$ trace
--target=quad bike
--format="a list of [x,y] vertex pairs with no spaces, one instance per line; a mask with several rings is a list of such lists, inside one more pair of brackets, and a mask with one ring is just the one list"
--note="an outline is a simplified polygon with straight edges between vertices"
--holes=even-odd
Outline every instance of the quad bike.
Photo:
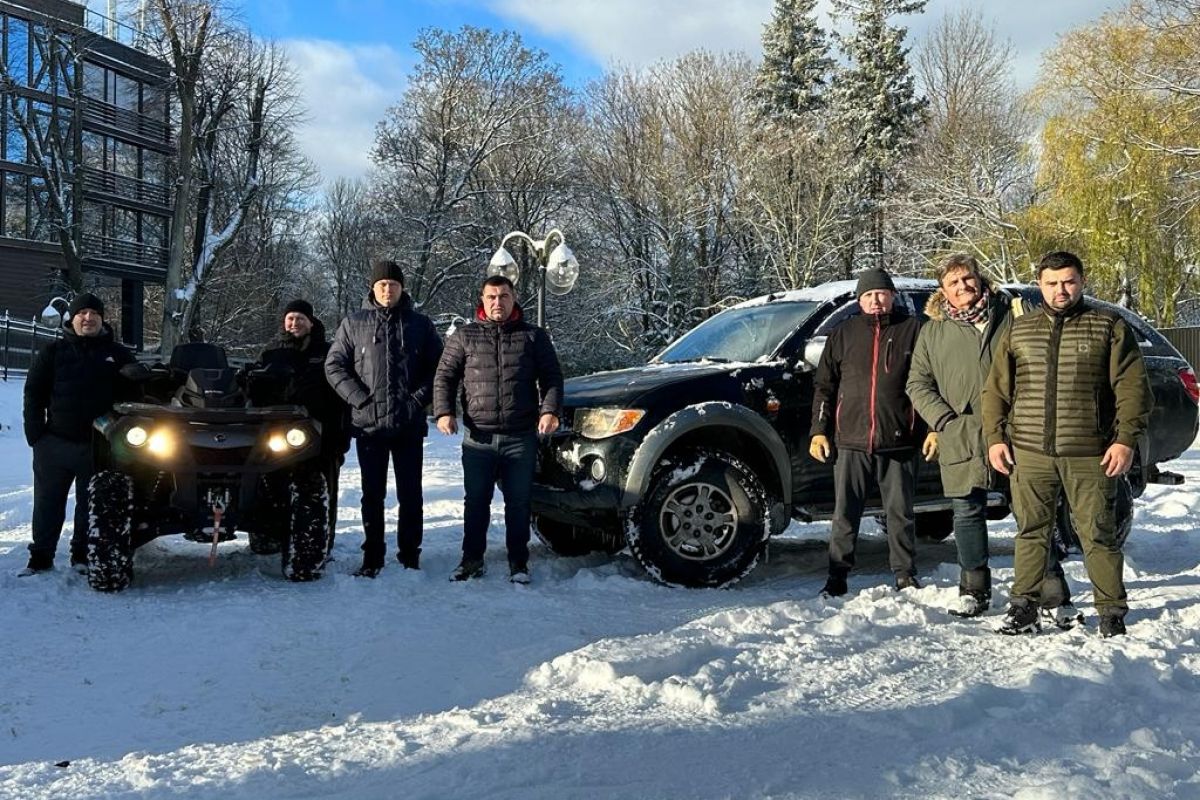
[[302,406],[274,404],[282,384],[278,376],[267,370],[231,369],[222,349],[212,344],[189,343],[174,348],[169,364],[151,367],[143,384],[144,401],[119,403],[95,422],[95,472],[89,484],[88,583],[96,591],[115,592],[127,588],[132,580],[135,549],[161,536],[180,534],[192,541],[211,543],[209,563],[215,559],[218,542],[234,538],[235,529],[247,532],[253,552],[280,552],[283,576],[293,582],[319,579],[327,557],[329,538],[327,485],[320,458],[321,427]]

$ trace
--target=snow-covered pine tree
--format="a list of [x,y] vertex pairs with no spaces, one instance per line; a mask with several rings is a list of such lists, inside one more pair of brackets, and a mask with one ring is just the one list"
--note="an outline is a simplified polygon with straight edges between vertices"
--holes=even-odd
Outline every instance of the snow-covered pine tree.
[[761,117],[775,122],[794,123],[809,112],[822,108],[825,104],[824,92],[832,65],[826,33],[817,23],[815,15],[816,0],[776,0],[772,19],[763,27],[763,61],[757,73],[754,95],[756,109]]
[[851,21],[852,31],[836,35],[849,64],[835,76],[829,97],[834,123],[852,142],[848,184],[850,212],[858,221],[856,234],[848,244],[855,250],[865,234],[867,251],[846,259],[861,265],[864,260],[878,266],[884,266],[885,203],[899,181],[898,167],[910,152],[923,121],[926,102],[917,92],[904,41],[907,30],[891,23],[893,16],[923,12],[927,0],[832,0],[836,16]]

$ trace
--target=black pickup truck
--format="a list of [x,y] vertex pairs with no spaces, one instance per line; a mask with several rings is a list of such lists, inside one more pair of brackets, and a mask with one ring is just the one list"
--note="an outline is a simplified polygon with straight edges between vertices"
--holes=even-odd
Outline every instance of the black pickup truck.
[[[669,584],[719,587],[734,583],[755,567],[769,537],[784,530],[792,519],[808,521],[830,517],[833,507],[832,466],[814,461],[807,452],[815,367],[829,331],[859,310],[852,281],[841,281],[749,300],[714,316],[682,336],[645,366],[573,378],[566,383],[563,428],[541,445],[533,500],[537,535],[556,553],[573,556],[595,551],[617,552],[627,546],[654,578]],[[1129,310],[1101,303],[1118,311],[1131,325],[1142,348],[1156,399],[1148,435],[1139,447],[1130,481],[1137,496],[1148,482],[1179,483],[1183,478],[1158,467],[1182,454],[1196,438],[1198,421],[1197,382],[1192,368],[1163,336]],[[951,533],[949,503],[942,495],[937,465],[920,463],[916,500],[918,535],[942,539]],[[898,302],[922,317],[926,300],[937,287],[933,280],[897,279]],[[1001,290],[1031,308],[1042,302],[1037,287],[1012,285]],[[1005,494],[996,491],[990,501],[999,517],[1007,512]],[[880,513],[878,497],[869,502],[867,514]]]

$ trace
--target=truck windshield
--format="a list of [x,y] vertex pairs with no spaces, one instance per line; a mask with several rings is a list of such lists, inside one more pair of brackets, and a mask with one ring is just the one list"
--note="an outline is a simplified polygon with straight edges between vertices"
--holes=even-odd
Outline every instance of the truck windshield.
[[679,338],[654,359],[652,363],[672,363],[705,360],[740,362],[754,362],[770,357],[790,334],[812,314],[819,304],[814,302],[785,301],[730,309],[713,316]]

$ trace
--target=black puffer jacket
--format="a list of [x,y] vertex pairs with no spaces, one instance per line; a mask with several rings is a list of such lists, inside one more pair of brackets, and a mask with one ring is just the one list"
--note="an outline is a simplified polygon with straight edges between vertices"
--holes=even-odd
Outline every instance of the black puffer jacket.
[[405,292],[394,308],[381,307],[369,292],[361,310],[344,319],[338,329],[325,362],[326,375],[337,394],[351,407],[351,434],[426,434],[428,428],[424,408],[431,398],[433,376],[442,352],[442,342],[429,318],[415,310],[411,297]]
[[459,328],[447,339],[445,351],[438,366],[434,386],[433,414],[436,418],[455,415],[455,399],[461,387],[464,424],[471,430],[489,433],[523,433],[535,431],[540,414],[561,415],[563,376],[553,344],[545,330],[525,322],[519,305],[505,323],[496,323],[486,319],[481,306],[476,309],[476,321]]
[[313,417],[321,423],[322,450],[327,453],[336,454],[344,453],[348,447],[348,408],[331,386],[326,376],[325,363],[330,347],[323,324],[319,319],[313,319],[312,332],[301,338],[285,333],[259,356],[259,363],[269,371],[280,373],[282,388],[280,400],[286,403],[303,405]]
[[24,391],[24,428],[27,441],[31,446],[46,433],[74,441],[88,441],[94,419],[110,410],[114,402],[131,399],[137,395],[136,383],[121,375],[121,368],[135,363],[133,353],[114,340],[111,326],[105,323],[99,336],[89,337],[76,335],[68,322],[63,325],[63,338],[49,343],[38,353],[28,373]]
[[920,322],[895,307],[889,316],[857,315],[848,319],[832,331],[826,343],[815,378],[811,434],[830,436],[837,447],[868,452],[893,451],[917,447],[925,433],[924,424],[919,420],[906,393],[906,384]]

